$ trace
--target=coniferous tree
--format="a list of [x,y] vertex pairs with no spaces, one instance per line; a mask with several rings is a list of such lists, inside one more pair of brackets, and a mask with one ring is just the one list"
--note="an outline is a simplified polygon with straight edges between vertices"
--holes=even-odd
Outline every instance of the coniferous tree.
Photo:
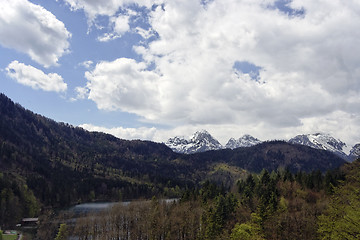
[[60,224],[59,230],[55,238],[55,240],[67,240],[68,236],[69,232],[68,234],[68,229],[67,225],[63,223],[64,224]]

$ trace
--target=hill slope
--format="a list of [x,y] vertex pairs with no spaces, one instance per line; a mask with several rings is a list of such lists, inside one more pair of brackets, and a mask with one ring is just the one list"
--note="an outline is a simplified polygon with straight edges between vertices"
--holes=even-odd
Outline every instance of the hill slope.
[[184,182],[184,179],[177,179],[177,171],[184,172],[181,166],[169,160],[174,159],[178,156],[163,144],[145,141],[128,141],[119,139],[107,134],[90,132],[63,123],[59,123],[31,112],[14,103],[4,95],[0,95],[0,170],[5,173],[12,173],[22,176],[40,199],[45,205],[66,205],[80,200],[85,201],[93,199],[112,199],[120,193],[126,198],[151,196],[161,190],[160,187],[156,187],[158,183],[167,183],[166,187],[173,187]]

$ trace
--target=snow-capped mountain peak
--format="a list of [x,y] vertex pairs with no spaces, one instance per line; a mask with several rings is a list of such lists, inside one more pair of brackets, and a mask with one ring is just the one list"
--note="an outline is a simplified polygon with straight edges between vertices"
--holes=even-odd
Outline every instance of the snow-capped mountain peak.
[[233,138],[231,138],[225,146],[225,148],[236,149],[234,148],[245,147],[250,147],[260,143],[262,142],[258,139],[253,137],[253,136],[246,134],[237,140]]
[[167,144],[176,145],[185,145],[189,143],[188,140],[184,139],[186,138],[184,137],[175,136],[174,138],[170,138],[167,143]]
[[352,161],[360,157],[360,143],[359,143],[355,145],[354,146],[350,151],[350,152],[349,156],[351,161]]
[[166,145],[170,147],[174,151],[180,153],[184,153],[189,154],[198,152],[202,152],[211,150],[215,150],[222,149],[222,145],[205,130],[201,130],[194,133],[189,139],[185,139],[184,137],[178,137],[170,138],[166,143]]
[[347,158],[347,156],[344,152],[344,148],[346,147],[346,144],[340,140],[336,139],[330,135],[328,134],[321,133],[317,133],[313,134],[298,135],[288,141],[291,143],[305,145],[313,148],[325,150],[333,152],[340,156],[344,158]]
[[231,138],[225,146],[225,147],[221,145],[219,141],[214,138],[210,133],[205,130],[201,130],[196,132],[188,138],[182,137],[177,136],[169,139],[165,144],[169,147],[175,152],[188,154],[207,151],[212,150],[218,150],[222,149],[227,148],[233,149],[241,147],[250,147],[262,142],[260,140],[251,136],[247,134],[238,139]]

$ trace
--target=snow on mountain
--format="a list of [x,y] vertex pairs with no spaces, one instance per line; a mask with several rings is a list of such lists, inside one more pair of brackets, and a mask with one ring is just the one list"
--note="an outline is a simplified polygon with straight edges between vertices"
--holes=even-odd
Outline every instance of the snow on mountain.
[[345,143],[340,140],[333,138],[331,135],[322,133],[316,133],[314,134],[298,135],[293,138],[290,139],[289,142],[295,144],[300,144],[308,146],[316,149],[320,149],[329,151],[333,152],[338,155],[344,159],[348,160],[348,157],[344,150],[347,147]]
[[234,148],[245,147],[250,147],[263,142],[258,139],[253,137],[253,136],[247,134],[238,139],[237,140],[233,138],[230,139],[225,146],[225,148],[236,149]]
[[198,131],[194,133],[195,134],[190,137],[190,139],[186,139],[185,137],[178,137],[170,138],[165,144],[171,148],[175,152],[188,154],[207,151],[212,150],[218,150],[223,148],[221,144],[214,138],[205,130],[201,130],[203,131]]
[[353,161],[358,158],[360,157],[360,143],[359,143],[355,145],[350,151],[349,157],[351,161]]
[[[195,132],[190,138],[181,137],[177,136],[169,139],[165,144],[175,152],[179,153],[188,154],[203,152],[211,150],[218,150],[226,148],[234,149],[241,147],[250,147],[263,142],[247,134],[238,139],[231,138],[224,147],[213,136],[205,130]],[[347,146],[344,142],[331,136],[331,135],[323,133],[298,135],[288,141],[289,143],[305,145],[317,149],[325,150],[333,152],[347,161],[352,161],[359,157],[360,157],[360,143],[354,146],[349,155],[346,154]]]

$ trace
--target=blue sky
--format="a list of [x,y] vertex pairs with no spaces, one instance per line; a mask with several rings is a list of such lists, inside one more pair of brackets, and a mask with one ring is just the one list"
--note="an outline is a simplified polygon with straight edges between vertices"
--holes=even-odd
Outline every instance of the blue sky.
[[238,138],[245,134],[250,134],[263,140],[272,139],[288,139],[298,134],[324,132],[344,141],[350,146],[360,141],[360,65],[360,31],[360,5],[357,1],[249,0],[242,1],[228,0],[123,0],[105,1],[77,0],[2,0],[0,4],[1,9],[0,16],[0,91],[30,110],[56,120],[83,127],[89,130],[104,131],[126,139],[141,139],[164,141],[175,135],[191,135],[195,130],[206,129],[224,144],[231,137]]

